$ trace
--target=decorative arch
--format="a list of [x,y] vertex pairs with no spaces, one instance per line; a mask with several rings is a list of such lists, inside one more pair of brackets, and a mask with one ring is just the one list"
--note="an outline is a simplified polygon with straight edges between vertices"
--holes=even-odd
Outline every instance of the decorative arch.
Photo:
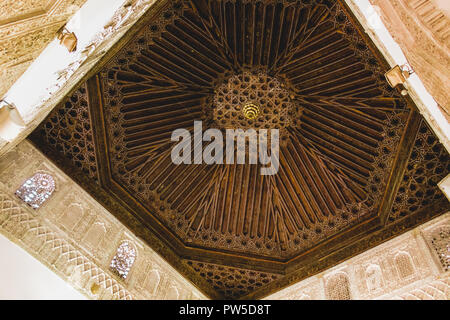
[[43,173],[36,173],[31,177],[26,180],[16,191],[15,193],[19,198],[30,206],[34,209],[38,209],[48,200],[55,190],[55,181],[53,177],[49,174]]
[[376,290],[382,287],[384,284],[381,268],[378,265],[372,264],[367,267],[365,272],[366,284],[369,292],[375,291]]
[[63,214],[59,219],[61,223],[68,231],[72,231],[79,222],[83,217],[84,212],[83,207],[79,204],[71,204],[64,210]]
[[402,279],[412,276],[415,272],[413,264],[412,259],[409,253],[403,251],[398,253],[397,253],[394,259],[397,270],[400,277]]
[[152,294],[155,294],[157,290],[161,280],[160,272],[157,270],[154,269],[150,271],[146,279],[146,287],[148,291]]
[[136,247],[129,241],[123,241],[118,247],[115,255],[112,260],[110,264],[110,269],[115,273],[121,277],[121,278],[126,279],[135,261],[136,257]]
[[97,221],[92,225],[91,226],[84,237],[84,240],[87,245],[94,249],[96,249],[99,245],[105,236],[107,231],[105,227],[105,223]]
[[436,255],[444,271],[445,272],[450,270],[450,224],[441,225],[430,230],[426,236],[427,241]]
[[350,284],[348,278],[346,274],[342,272],[340,272],[333,275],[327,280],[326,285],[326,293],[327,299],[332,300],[351,300]]

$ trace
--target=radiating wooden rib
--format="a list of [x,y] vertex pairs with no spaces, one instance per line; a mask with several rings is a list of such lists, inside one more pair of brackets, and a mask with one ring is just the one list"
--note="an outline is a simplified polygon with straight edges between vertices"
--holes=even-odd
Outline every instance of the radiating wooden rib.
[[306,218],[304,218],[304,209],[302,204],[295,195],[285,189],[288,188],[283,184],[279,184],[273,181],[278,179],[271,179],[274,190],[278,192],[279,196],[278,200],[280,204],[284,216],[291,221],[293,232],[305,228],[309,228],[309,223],[305,220],[309,220]]
[[[279,195],[278,199],[280,210],[280,216],[284,218],[282,221],[286,220],[285,230],[286,228],[289,234],[284,236],[289,239],[289,235],[294,234],[303,229],[303,226],[297,223],[296,218],[298,219],[298,213],[296,214],[295,215],[296,211],[294,211],[290,210],[288,206],[284,197],[280,196]],[[285,240],[283,240],[283,242],[288,242]]]
[[[182,208],[184,217],[188,221],[193,222],[201,211],[201,206],[207,204],[204,201],[207,194],[208,187],[212,182],[210,176],[217,168],[209,166],[204,168],[205,172],[202,170],[198,170],[203,172],[203,176],[208,178],[204,180],[199,176],[196,177],[195,184],[191,184],[192,188],[190,189],[195,192],[185,194],[185,196],[179,204],[178,208]],[[186,231],[188,231],[192,227],[192,223],[191,223]]]
[[221,208],[219,207],[221,200],[223,192],[221,191],[223,190],[222,185],[225,179],[226,173],[227,175],[227,170],[225,170],[224,166],[219,166],[219,172],[217,173],[217,177],[216,182],[214,186],[214,195],[215,193],[214,205],[210,214],[210,221],[207,227],[207,229],[214,230],[214,231],[218,230],[214,228],[216,218],[219,213],[222,212]]
[[217,77],[217,71],[211,69],[208,65],[203,63],[203,61],[196,59],[191,56],[187,55],[183,47],[178,47],[169,42],[162,37],[161,40],[155,39],[155,46],[157,46],[163,50],[169,55],[174,56],[180,61],[183,61],[185,65],[189,65],[196,73],[199,73],[206,77],[208,82],[210,82]]
[[[335,83],[335,85],[331,87],[324,86],[325,84],[322,85],[323,88],[318,90],[306,91],[309,93],[319,95],[321,94],[326,95],[325,93],[328,92],[329,95],[334,95],[336,92],[341,90],[347,93],[350,91],[356,90],[361,91],[361,86],[366,86],[370,87],[372,84],[376,85],[371,77],[371,75],[366,73],[365,75],[360,77],[356,77],[356,74],[350,75],[346,77],[348,81],[344,84],[340,84],[336,81],[329,81],[331,85],[331,83]],[[363,74],[365,72],[360,72]]]
[[342,133],[347,135],[351,139],[355,139],[364,143],[365,144],[375,148],[378,146],[378,142],[383,139],[382,133],[378,131],[369,128],[368,134],[365,132],[367,128],[363,126],[356,121],[342,116],[339,113],[315,104],[307,105],[309,104],[303,104],[305,109],[304,114],[305,119],[312,119],[321,122]]
[[322,138],[307,130],[303,130],[302,132],[305,138],[306,138],[318,145],[325,150],[329,151],[333,154],[339,157],[349,168],[353,167],[358,172],[366,176],[368,175],[372,168],[372,163],[364,160],[348,152],[344,148],[335,145],[329,141]]
[[[153,60],[153,65],[157,65],[167,72],[174,74],[177,77],[184,80],[184,82],[188,84],[193,85],[199,84],[208,86],[210,82],[206,79],[202,78],[188,70],[183,66],[174,62],[169,58],[170,54],[158,52],[156,46],[151,46],[147,49],[142,50],[142,54]],[[189,77],[183,76],[188,75]]]
[[335,65],[339,66],[341,62],[349,62],[348,56],[344,58],[332,61],[322,66],[318,69],[314,69],[310,71],[299,73],[298,75],[289,77],[290,81],[293,83],[300,83],[300,82],[304,84],[310,81],[314,80],[318,81],[318,79],[328,76],[330,76],[335,73],[339,73],[346,69],[353,68],[357,66],[363,67],[363,65],[358,61],[353,62],[337,68],[333,68],[334,64]]
[[131,171],[140,171],[148,163],[160,156],[159,151],[164,148],[167,144],[158,144],[151,147],[146,150],[141,150],[144,151],[131,157],[129,152],[127,152],[127,158],[125,164],[127,170]]
[[276,31],[275,35],[275,39],[273,39],[271,44],[269,48],[269,55],[268,66],[272,65],[274,61],[277,57],[279,52],[280,39],[282,34],[282,30],[284,26],[285,12],[286,8],[283,6],[276,6],[277,10],[282,11],[278,14],[277,15],[277,19],[275,20],[276,26],[274,29]]
[[276,9],[274,5],[271,5],[270,7],[272,11],[272,13],[270,23],[271,24],[269,28],[269,36],[266,37],[267,41],[265,47],[265,53],[267,53],[267,57],[265,54],[263,57],[262,64],[264,65],[268,65],[269,63],[270,53],[270,49],[272,41],[273,33],[274,27],[273,29],[275,19]]
[[[147,110],[136,110],[125,114],[126,118],[124,120],[124,129],[132,128],[136,128],[142,127],[142,125],[148,124],[148,120],[154,120],[153,124],[157,125],[159,120],[164,119],[164,117],[159,116],[155,115],[153,111],[158,111],[156,110],[149,109]],[[179,102],[171,104],[162,104],[161,107],[164,106],[168,109],[169,112],[176,111],[180,111],[180,115],[184,116],[185,114],[190,115],[197,113],[202,103],[196,99],[191,101],[186,101],[185,105],[183,102]],[[174,121],[174,119],[167,119],[166,117],[165,121],[169,120]],[[177,107],[178,109],[173,110]],[[195,118],[191,116],[193,119]]]
[[[259,4],[262,11],[260,15],[262,17],[262,21],[259,25],[260,35],[261,35],[259,41],[256,42],[260,45],[258,45],[258,50],[257,59],[254,63],[256,64],[254,65],[260,65],[262,64],[263,44],[263,38],[264,40],[266,36],[265,34],[266,8],[267,8],[265,5]],[[258,6],[258,2],[256,5]]]
[[339,66],[340,61],[336,61],[336,68],[330,68],[330,70],[317,70],[315,74],[305,79],[305,75],[308,73],[303,74],[299,74],[298,76],[290,78],[291,83],[295,85],[299,88],[299,83],[304,88],[311,88],[307,85],[310,83],[312,88],[315,82],[320,85],[328,79],[332,78],[331,79],[335,78],[341,74],[350,75],[357,72],[361,72],[364,68],[362,64],[359,62]]
[[251,20],[252,22],[250,30],[251,30],[251,40],[250,45],[249,60],[248,64],[251,65],[253,65],[254,61],[255,49],[255,42],[257,41],[256,36],[256,27],[257,29],[256,20],[256,5],[253,5],[252,8],[253,9],[252,14],[252,18]]
[[153,162],[147,161],[146,162],[144,165],[139,167],[139,171],[137,171],[137,173],[140,177],[141,178],[145,180],[147,178],[154,172],[154,168],[158,168],[158,164],[162,163],[166,158],[168,154],[166,153],[162,153],[162,155],[156,159],[157,160]]
[[369,108],[365,109],[353,108],[354,103],[350,103],[344,104],[339,102],[338,99],[333,100],[319,99],[318,101],[311,100],[313,105],[324,107],[328,109],[333,110],[343,116],[353,119],[357,122],[366,126],[372,130],[379,132],[383,131],[383,126],[386,119],[386,114],[394,111],[392,109],[378,108]]
[[336,97],[340,97],[341,95],[352,96],[357,97],[363,95],[366,97],[369,95],[377,96],[381,92],[376,82],[372,82],[367,84],[362,84],[359,86],[355,85],[353,90],[352,88],[348,89],[338,93],[331,93]]
[[318,150],[327,158],[332,160],[340,164],[340,166],[345,168],[349,171],[352,171],[354,175],[356,175],[363,180],[368,178],[370,173],[369,169],[363,167],[344,157],[338,153],[334,149],[324,147],[321,143],[314,140],[310,139],[304,134],[305,139],[306,139],[310,142],[315,145]]
[[134,148],[132,147],[137,146],[140,144],[150,141],[152,141],[152,136],[153,134],[158,135],[156,134],[171,132],[177,129],[182,128],[188,128],[193,125],[192,124],[192,119],[190,119],[183,122],[175,123],[167,125],[165,128],[159,128],[149,129],[146,131],[150,134],[145,136],[132,139],[131,138],[128,142],[127,140],[126,143],[127,148]]
[[[343,57],[339,56],[345,52],[349,52],[344,57],[348,59],[354,56],[354,54],[348,47],[345,42],[341,40],[338,42],[332,43],[328,46],[320,48],[311,54],[305,55],[299,55],[295,56],[290,60],[289,64],[285,64],[280,70],[278,74],[284,73],[288,75],[297,71],[295,70],[302,70],[309,66],[314,69],[316,68],[309,64],[312,62],[308,59],[314,54],[318,55],[321,51],[326,51],[326,53],[323,53],[314,61],[318,63],[322,61],[343,59]],[[333,46],[335,47],[330,50],[326,50]],[[337,58],[332,57],[337,55]]]
[[217,175],[220,171],[220,168],[216,166],[217,167],[209,167],[211,175],[205,175],[209,179],[204,179],[197,187],[203,190],[194,194],[198,194],[198,197],[192,198],[184,209],[185,211],[185,217],[190,223],[188,229],[192,229],[197,224],[193,225],[195,220],[199,215],[204,217],[206,215],[209,208],[214,197],[211,193],[215,184],[217,183]]
[[151,181],[150,185],[150,189],[155,191],[159,193],[158,187],[161,183],[161,179],[162,180],[173,171],[174,164],[172,163],[171,158],[171,150],[167,149],[161,156],[163,159],[159,164],[158,166],[159,170],[153,172],[155,173],[151,175],[147,172],[143,172],[141,173],[143,178],[145,179],[149,178],[149,181]]
[[[350,73],[336,78],[321,82],[314,85],[307,86],[302,89],[297,86],[296,92],[300,94],[308,94],[319,95],[333,90],[340,89],[363,82],[365,80],[370,82],[374,82],[369,71],[362,69]],[[322,89],[314,90],[317,88],[321,88]]]
[[[317,160],[316,162],[318,165],[319,170],[322,174],[320,175],[326,179],[330,184],[330,185],[334,187],[330,189],[335,195],[334,199],[338,199],[336,203],[340,209],[346,202],[346,200],[340,191],[340,189],[333,180],[332,175],[326,163],[330,163],[334,164],[334,160],[331,160],[321,154],[319,150],[313,146],[311,148],[303,137],[297,132],[294,129],[293,132],[295,135],[295,139],[292,140],[294,150],[303,148],[304,151],[311,157]],[[353,172],[347,170],[351,178],[358,180],[357,176],[353,175]],[[367,181],[363,178],[363,182]]]
[[[284,201],[289,202],[289,207],[294,209],[291,211],[292,214],[296,213],[295,218],[298,228],[309,228],[313,222],[311,218],[311,214],[307,212],[313,209],[311,209],[308,202],[304,203],[302,199],[304,199],[303,193],[299,185],[287,177],[287,173],[285,171],[290,169],[280,167],[279,174],[278,172],[277,180],[283,179],[286,183],[280,181],[279,188],[284,191],[284,194],[287,195],[284,199]],[[290,192],[285,188],[289,188]]]
[[[147,78],[152,79],[155,77],[168,82],[176,86],[181,87],[187,85],[201,89],[200,87],[195,84],[191,82],[184,82],[176,79],[176,74],[172,73],[172,78],[165,71],[161,72],[152,66],[160,64],[154,62],[152,59],[142,54],[138,58],[128,65],[129,69],[137,73],[148,75]],[[173,76],[175,74],[175,79]]]
[[351,179],[360,185],[364,187],[367,183],[367,177],[364,176],[354,171],[353,168],[349,168],[345,166],[335,159],[329,156],[321,150],[320,145],[309,139],[305,137],[300,131],[293,129],[292,131],[297,135],[297,139],[304,145],[312,149],[313,152],[308,152],[311,154],[325,162],[330,163],[337,167],[341,168]]
[[[309,29],[312,29],[307,33],[303,33],[304,37],[302,38],[298,44],[298,47],[304,47],[308,40],[317,30],[320,27],[325,23],[327,23],[326,19],[329,15],[329,11],[328,10],[324,10],[318,13],[318,20],[320,21],[313,21],[313,17],[311,16],[308,22],[308,25],[310,21],[313,26]],[[313,10],[314,10],[313,14],[314,14],[319,10],[319,6],[315,6]]]
[[[172,119],[172,120],[179,116],[185,118],[189,116],[194,119],[198,119],[203,113],[199,114],[203,109],[199,106],[188,109],[190,110],[188,112],[185,108],[181,109],[169,110],[166,113],[165,111],[163,116],[155,114],[148,116],[148,120],[154,123],[159,119],[164,119],[168,120]],[[142,124],[127,126],[123,126],[125,135],[132,134],[140,132],[145,129],[154,126],[148,123],[144,123]]]
[[[167,75],[165,78],[172,83],[176,85],[179,84],[184,85],[188,85],[194,87],[198,86],[194,82],[174,72],[170,68],[166,68],[165,64],[160,63],[150,55],[147,54],[152,53],[146,50],[142,50],[142,54],[139,59],[134,62],[135,64],[147,69],[156,75],[161,76],[164,80],[163,74]],[[134,67],[130,64],[130,68]],[[155,67],[159,67],[159,71],[157,68]]]
[[[286,151],[292,153],[291,159],[294,159],[293,155],[295,154],[299,161],[296,161],[296,164],[303,167],[303,172],[305,172],[305,176],[307,177],[308,183],[312,188],[315,193],[315,196],[324,204],[325,204],[324,208],[327,216],[332,215],[337,208],[335,204],[329,194],[331,191],[323,184],[324,177],[319,174],[313,164],[309,156],[307,155],[303,146],[297,150],[289,146]],[[320,159],[313,158],[316,163]],[[295,139],[295,137],[292,138]]]
[[224,167],[224,184],[222,190],[221,188],[222,197],[221,195],[222,201],[220,202],[221,208],[222,209],[218,212],[219,214],[216,225],[215,226],[215,230],[222,232],[223,230],[225,218],[225,213],[227,206],[227,201],[228,195],[227,191],[229,187],[230,181],[229,176],[230,178],[230,171],[232,167],[228,165]]
[[[277,66],[280,71],[287,69],[285,68],[291,64],[294,64],[297,59],[294,59],[295,56],[301,56],[301,52],[308,47],[313,45],[315,41],[323,41],[323,35],[332,31],[332,29],[328,29],[324,30],[321,34],[317,35],[312,39],[309,39],[311,43],[306,46],[308,42],[309,37],[320,27],[321,27],[324,22],[323,21],[312,28],[314,29],[309,33],[307,35],[303,34],[304,38],[296,40],[296,47],[302,49],[300,50],[296,49],[289,52],[283,60]],[[327,47],[331,46],[336,44],[336,42],[331,42]],[[304,56],[303,58],[309,57],[312,53]],[[320,47],[322,48],[318,50],[323,50],[325,47]]]
[[269,179],[265,179],[264,184],[264,185],[266,192],[264,192],[265,196],[265,200],[263,203],[263,209],[261,212],[259,224],[259,236],[265,240],[267,239],[268,227],[268,219],[270,219],[270,213],[269,209],[270,205],[272,202],[272,197],[273,193],[271,188],[270,187]]
[[[223,72],[226,68],[226,63],[221,64],[221,59],[214,59],[215,54],[207,48],[203,48],[196,43],[196,40],[190,39],[179,29],[175,27],[168,27],[166,32],[161,36],[168,41],[175,44],[182,48],[187,48],[190,52],[195,54],[195,57],[203,61],[204,64],[209,64],[213,69],[215,68],[219,72]],[[176,33],[177,31],[183,34],[183,36],[178,36]]]
[[[375,126],[381,128],[386,117],[386,112],[394,112],[398,111],[392,108],[378,107],[373,107],[368,105],[362,106],[355,106],[355,103],[360,104],[362,103],[358,102],[344,103],[339,102],[339,99],[331,99],[329,100],[321,98],[318,102],[315,102],[315,104],[337,108],[345,112],[349,112],[355,115],[357,114],[362,116],[360,118],[362,122],[369,126],[373,128]],[[406,110],[397,110],[403,112]],[[378,115],[377,117],[372,115],[374,114]]]
[[159,83],[151,83],[149,81],[143,82],[137,84],[123,84],[121,87],[121,93],[124,98],[132,98],[138,96],[141,94],[155,93],[156,94],[165,92],[168,93],[176,91],[181,91],[178,86],[175,86],[169,83],[168,82],[166,86],[161,80]]
[[[304,152],[303,148],[296,150],[292,148],[286,148],[283,153],[289,163],[290,166],[293,166],[293,171],[299,173],[302,177],[300,183],[305,185],[305,190],[308,190],[307,194],[310,198],[311,203],[315,205],[316,207],[314,211],[315,218],[320,221],[323,221],[324,217],[330,215],[332,209],[328,207],[326,202],[318,190],[313,178],[311,176],[309,170],[308,165],[305,161],[304,156]],[[322,209],[326,213],[322,215]],[[321,177],[315,177],[319,179]]]
[[232,36],[233,42],[233,48],[235,60],[235,64],[236,66],[240,66],[240,64],[238,52],[238,32],[237,27],[238,29],[238,23],[236,15],[236,3],[232,3],[232,9],[233,7],[232,14],[232,18],[233,34],[233,38]]
[[356,120],[370,128],[379,132],[383,131],[383,125],[386,118],[387,113],[395,112],[395,110],[388,108],[355,108],[351,105],[347,105],[340,103],[336,101],[328,101],[321,99],[319,103],[316,102],[317,105],[326,106],[337,109],[344,115],[348,115]]
[[232,218],[233,222],[232,227],[232,231],[234,235],[239,236],[238,229],[238,224],[240,219],[244,215],[241,215],[241,209],[244,203],[244,199],[246,192],[245,188],[246,184],[245,182],[246,180],[246,173],[248,173],[249,166],[245,166],[241,165],[240,167],[239,165],[240,171],[240,176],[238,182],[239,180],[237,191],[237,195],[233,198],[237,199],[237,203],[234,207],[234,214]]
[[[163,102],[170,103],[178,101],[183,101],[187,100],[189,102],[193,101],[200,100],[206,96],[202,93],[197,93],[185,92],[177,90],[173,90],[175,91],[161,93],[161,94],[152,92],[139,94],[138,97],[139,99],[127,97],[122,100],[123,104],[121,107],[121,111],[130,114],[137,111],[144,110],[157,110],[161,110],[161,105]],[[147,104],[152,102],[155,104],[149,106]]]
[[278,68],[283,70],[284,66],[288,65],[290,60],[292,59],[293,55],[295,55],[296,51],[292,48],[294,45],[297,46],[299,38],[305,31],[306,30],[309,23],[311,11],[310,7],[306,7],[307,12],[306,19],[307,20],[303,21],[299,18],[300,24],[300,28],[296,33],[294,37],[294,38],[290,44],[290,48],[287,52],[283,52],[282,55],[283,62],[277,65]]
[[213,63],[212,63],[208,56],[203,55],[199,51],[197,55],[192,55],[192,47],[188,45],[188,44],[168,33],[164,33],[160,40],[156,41],[159,45],[167,47],[167,50],[174,52],[178,52],[178,54],[182,55],[184,60],[188,62],[188,61],[193,65],[198,66],[202,71],[206,73],[211,77],[217,77],[218,72],[225,70],[218,65]]
[[197,166],[195,165],[187,166],[179,165],[179,166],[184,168],[183,173],[185,175],[182,179],[178,179],[176,185],[174,182],[172,185],[174,188],[167,193],[164,197],[170,204],[171,202],[171,208],[175,210],[177,206],[175,204],[177,199],[181,196],[183,192],[183,188],[185,187],[187,182],[191,180],[191,176],[196,170],[197,172]]
[[135,84],[147,81],[151,81],[153,79],[152,78],[148,76],[152,74],[148,73],[148,75],[147,75],[142,72],[133,72],[127,70],[116,70],[112,71],[109,71],[114,73],[114,78],[116,81],[120,81],[124,83]]
[[246,208],[247,202],[247,198],[249,191],[249,186],[250,174],[251,170],[254,165],[250,165],[248,166],[244,166],[243,180],[242,187],[241,198],[239,210],[239,215],[238,213],[239,218],[236,223],[235,232],[236,235],[240,235],[243,234],[243,227],[245,220]]
[[[209,51],[213,52],[216,57],[223,60],[224,63],[227,64],[228,57],[222,54],[222,48],[217,45],[217,39],[215,39],[210,29],[212,21],[209,17],[202,17],[196,14],[199,12],[196,8],[192,7],[192,10],[186,10],[184,15],[177,20],[175,24],[180,29],[184,28],[187,30],[181,30],[186,34],[195,39],[198,43],[202,43],[202,47],[207,47]],[[192,1],[191,4],[195,4]]]
[[249,178],[247,196],[248,200],[245,208],[244,209],[244,216],[242,230],[242,234],[246,236],[250,233],[250,223],[255,215],[254,208],[255,198],[256,184],[258,179],[259,173],[259,166],[253,165],[251,168],[251,173]]
[[[215,19],[212,16],[211,7],[207,6],[202,7],[197,4],[201,4],[191,1],[192,8],[198,12],[203,12],[203,14],[199,15],[200,21],[203,27],[203,31],[199,28],[199,32],[207,35],[211,41],[212,44],[215,45],[216,49],[219,53],[225,63],[232,67],[228,59],[229,55],[229,47],[224,39]],[[194,20],[187,20],[193,26]],[[221,45],[216,45],[218,43]]]
[[226,219],[222,227],[222,233],[226,233],[225,234],[230,232],[230,223],[231,213],[233,205],[233,198],[232,196],[234,192],[235,182],[235,181],[234,177],[236,173],[237,165],[233,164],[229,176],[228,174],[229,179],[228,190],[226,191],[227,195],[227,201],[226,199],[227,206],[225,209],[227,213],[225,214]]
[[295,177],[296,179],[291,181],[288,177],[285,182],[289,184],[296,193],[295,193],[299,198],[300,202],[305,209],[305,216],[309,219],[309,223],[315,223],[317,218],[315,212],[319,207],[311,195],[305,187],[307,186],[303,178],[303,174],[299,170],[298,166],[292,167],[287,166],[285,155],[283,153],[283,157],[280,157],[280,175],[286,171],[291,177]]
[[[278,176],[274,179],[270,179],[272,186],[273,190],[280,194],[284,204],[286,208],[286,215],[290,217],[294,222],[298,229],[300,229],[304,227],[309,228],[311,221],[308,216],[305,212],[306,210],[298,194],[295,190],[296,186],[293,188],[291,181],[286,176],[286,174],[283,169],[281,169]],[[289,182],[284,183],[285,179]]]
[[297,28],[298,23],[300,23],[299,14],[300,13],[302,9],[299,7],[295,7],[294,10],[293,17],[291,21],[289,32],[286,38],[285,44],[285,48],[278,55],[272,65],[272,69],[276,69],[275,68],[280,66],[280,61],[284,61],[285,57],[286,59],[286,54],[292,52],[295,41],[297,38],[302,29],[299,31],[295,31],[299,28]]
[[[190,204],[194,204],[196,199],[203,194],[200,192],[193,192],[197,190],[202,187],[201,181],[205,181],[202,179],[207,175],[203,170],[197,170],[194,173],[190,178],[182,192],[176,199],[173,203],[175,209],[185,212],[188,212],[184,210],[189,207]],[[208,171],[212,170],[212,167],[205,167]],[[200,164],[196,166],[201,166]]]
[[[340,117],[345,117],[346,121],[339,119],[338,121],[344,126],[348,129],[348,133],[344,132],[336,131],[328,126],[323,124],[321,117],[314,117],[310,110],[306,111],[308,120],[303,123],[308,123],[328,133],[329,134],[333,134],[333,137],[340,139],[345,138],[346,142],[354,145],[354,140],[353,132],[360,129],[363,126],[360,124],[366,122],[357,117],[358,114],[353,113],[349,113],[347,109],[344,108],[340,110],[339,108],[327,108],[330,112],[334,112],[340,115]],[[376,141],[375,145],[367,142],[363,140],[363,144],[357,142],[364,139],[357,139],[356,146],[364,151],[374,155],[376,151]],[[383,128],[373,125],[367,125],[370,129],[369,134],[373,137],[379,139],[378,141],[382,140],[383,136],[382,134]],[[332,115],[330,114],[321,113],[322,116],[329,119]],[[361,137],[365,137],[368,135],[361,135]],[[315,104],[316,107],[322,104]],[[353,123],[358,123],[358,125]],[[311,116],[308,114],[311,113]],[[319,112],[322,110],[318,110]]]
[[340,150],[340,154],[344,155],[345,157],[349,157],[356,160],[353,161],[360,161],[366,167],[370,168],[373,161],[374,157],[366,153],[351,145],[346,142],[328,135],[323,132],[320,128],[310,126],[309,124],[304,123],[302,124],[304,132],[311,132],[312,136],[318,137],[319,141],[324,141],[324,146],[329,145],[333,145],[337,147],[336,149]]
[[205,72],[200,68],[186,60],[181,56],[174,51],[166,48],[161,44],[157,41],[155,41],[155,44],[149,47],[149,50],[156,53],[160,56],[169,59],[170,57],[173,62],[172,65],[176,66],[182,70],[183,70],[185,74],[189,75],[197,80],[204,85],[207,85],[212,82],[215,77],[214,75],[211,75]]

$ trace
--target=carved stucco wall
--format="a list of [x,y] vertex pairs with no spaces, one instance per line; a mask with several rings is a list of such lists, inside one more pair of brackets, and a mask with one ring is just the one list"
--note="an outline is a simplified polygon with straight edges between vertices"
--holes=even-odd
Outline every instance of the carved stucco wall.
[[339,298],[362,299],[366,300],[374,299],[437,300],[450,300],[450,274],[449,270],[450,256],[450,212],[417,228],[368,251],[324,272],[309,278],[267,297],[267,299],[290,299],[294,300]]
[[398,42],[408,60],[424,83],[426,88],[445,112],[447,119],[450,120],[450,92],[449,88],[450,78],[450,3],[446,0],[370,0],[371,3],[379,8],[381,17],[387,28],[396,42]]
[[[170,266],[150,248],[137,238],[108,212],[41,154],[28,141],[24,141],[0,160],[0,232],[24,249],[89,298],[98,299],[205,299],[204,295]],[[52,195],[38,210],[34,210],[14,195],[15,190],[28,178],[38,172],[48,173],[54,177],[57,188]],[[136,259],[126,279],[122,279],[110,270],[109,265],[119,245],[126,240],[130,241],[137,249]]]
[[[63,98],[79,83],[83,77],[88,77],[89,72],[93,74],[92,70],[97,64],[109,51],[144,14],[153,6],[160,3],[156,0],[127,0],[117,9],[112,17],[94,37],[83,47],[78,46],[77,51],[73,53],[74,61],[58,72],[58,80],[51,87],[47,88],[45,94],[38,104],[27,106],[28,112],[20,114],[25,121],[26,127],[11,141],[7,141],[0,138],[0,156],[3,155],[13,148],[29,135],[58,103]],[[1,60],[2,53],[7,50],[12,51],[17,45],[13,43],[2,43],[3,35],[0,31],[0,98],[3,94],[1,90],[3,82],[10,81],[7,79],[15,79],[5,87],[10,88],[13,83],[27,68],[31,63],[39,54],[45,46],[38,50],[36,45],[29,41],[24,47],[30,52],[36,52],[36,55],[19,70],[17,77],[13,75],[16,63],[9,63],[10,67],[3,72]],[[72,3],[70,7],[76,11],[74,4],[79,3],[84,3],[88,0],[54,0],[59,4],[63,5],[64,2]],[[55,25],[53,34],[46,34],[49,38],[47,43],[56,36],[55,31],[70,18],[69,14],[63,22],[58,23],[58,28]],[[53,19],[57,11],[50,9],[47,13],[48,19]],[[10,2],[4,4],[6,9],[12,3]],[[30,32],[24,27],[25,35]],[[30,0],[28,1],[41,2],[38,0]],[[22,57],[21,53],[16,57]],[[2,26],[0,19],[0,30]],[[38,40],[36,44],[42,43]],[[8,101],[14,103],[14,100]],[[2,1],[0,5],[4,5]]]
[[34,59],[39,55],[49,42],[55,38],[56,32],[87,0],[0,0],[0,97],[4,95],[11,86],[25,71]]

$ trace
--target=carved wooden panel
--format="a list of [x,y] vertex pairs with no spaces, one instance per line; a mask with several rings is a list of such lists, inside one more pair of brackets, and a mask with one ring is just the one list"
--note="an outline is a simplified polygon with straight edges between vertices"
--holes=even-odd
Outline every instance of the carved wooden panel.
[[88,97],[86,85],[83,85],[70,96],[61,103],[59,108],[55,108],[41,125],[33,132],[37,139],[44,139],[44,142],[69,159],[72,164],[84,174],[97,181],[98,175],[93,132],[91,119],[88,106]]
[[223,295],[223,297],[230,299],[236,299],[281,277],[278,274],[268,273],[246,269],[229,267],[225,266],[188,260],[187,264],[193,268],[195,272],[207,281],[216,290]]
[[433,133],[425,121],[422,120],[410,157],[403,179],[395,199],[392,210],[389,216],[390,223],[408,216],[433,203],[441,203],[444,207],[448,202],[444,195],[437,185],[450,171],[450,159],[449,154]]

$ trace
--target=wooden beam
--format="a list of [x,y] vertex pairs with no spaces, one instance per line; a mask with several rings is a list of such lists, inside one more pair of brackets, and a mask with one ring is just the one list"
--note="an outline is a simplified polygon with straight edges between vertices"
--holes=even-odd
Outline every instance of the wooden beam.
[[378,215],[382,224],[386,224],[390,212],[394,201],[394,199],[402,180],[412,151],[416,136],[420,126],[422,119],[416,107],[412,107],[411,110],[406,128],[404,132],[396,158],[387,184],[382,203],[380,207]]

